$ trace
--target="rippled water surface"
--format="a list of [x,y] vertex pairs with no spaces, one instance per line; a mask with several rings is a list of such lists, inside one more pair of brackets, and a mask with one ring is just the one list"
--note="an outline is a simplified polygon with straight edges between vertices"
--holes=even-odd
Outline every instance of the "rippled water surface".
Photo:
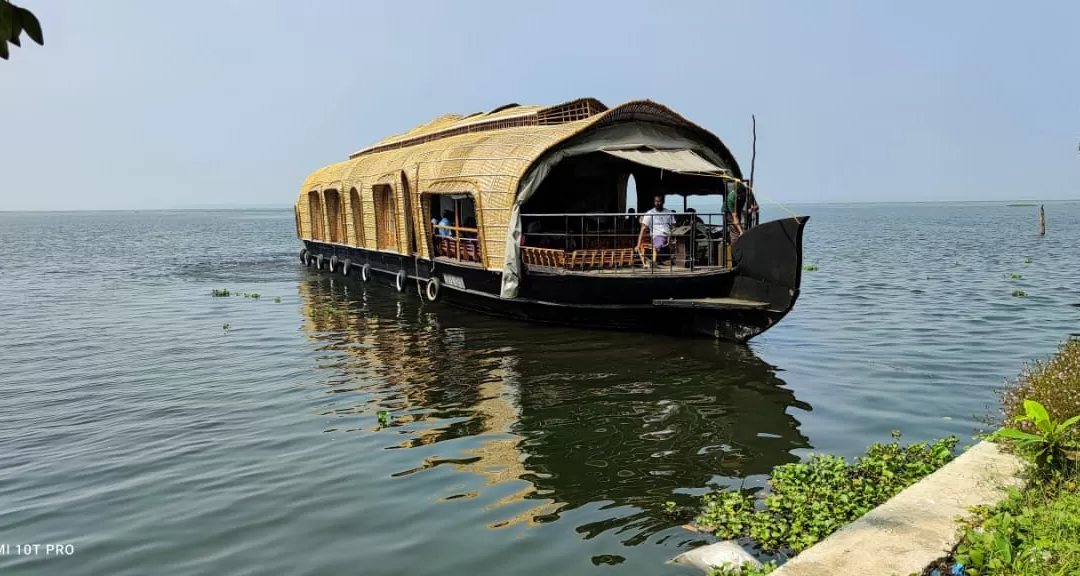
[[[760,482],[771,467],[796,460],[812,448],[852,456],[897,428],[913,441],[955,433],[968,440],[994,401],[993,390],[1027,360],[1047,355],[1080,324],[1080,204],[1048,204],[1048,236],[1038,237],[1036,208],[999,205],[807,206],[806,258],[820,269],[804,274],[803,296],[787,319],[747,348],[707,341],[529,326],[423,304],[417,296],[401,297],[387,287],[313,273],[300,266],[292,211],[250,211],[0,214],[0,304],[6,318],[0,337],[0,545],[11,545],[0,561],[3,574],[603,574],[690,574],[664,561],[701,540],[662,511],[666,500],[689,506],[708,486]],[[18,544],[70,543],[72,557],[16,555]],[[261,295],[212,298],[214,288]]]

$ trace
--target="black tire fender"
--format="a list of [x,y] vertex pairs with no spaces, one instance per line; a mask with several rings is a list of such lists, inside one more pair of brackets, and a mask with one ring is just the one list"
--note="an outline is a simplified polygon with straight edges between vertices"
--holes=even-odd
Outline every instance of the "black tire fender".
[[364,283],[370,281],[371,275],[371,269],[369,264],[365,263],[361,268],[361,278]]
[[440,296],[441,284],[441,280],[435,276],[429,279],[425,289],[425,294],[430,302],[436,302]]
[[338,267],[338,259],[336,255],[330,257],[328,264],[328,270],[331,272],[335,271]]
[[343,276],[348,276],[351,266],[351,261],[348,259],[344,259],[341,270]]
[[404,269],[399,269],[399,270],[395,277],[395,289],[399,292],[404,292],[406,287],[407,275]]

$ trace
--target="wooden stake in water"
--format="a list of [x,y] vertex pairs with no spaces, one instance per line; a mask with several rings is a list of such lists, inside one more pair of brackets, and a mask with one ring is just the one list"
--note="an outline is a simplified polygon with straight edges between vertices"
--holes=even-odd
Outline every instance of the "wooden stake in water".
[[1040,235],[1045,237],[1045,213],[1043,205],[1040,205]]

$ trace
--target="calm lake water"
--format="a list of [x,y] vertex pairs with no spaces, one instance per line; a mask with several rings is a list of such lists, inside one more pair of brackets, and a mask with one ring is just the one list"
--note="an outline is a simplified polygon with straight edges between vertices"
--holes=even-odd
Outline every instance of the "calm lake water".
[[[406,574],[633,575],[694,574],[664,561],[702,540],[662,511],[666,500],[688,505],[711,486],[761,482],[770,469],[818,449],[853,456],[898,428],[912,441],[954,434],[967,442],[994,401],[993,390],[1031,359],[1048,355],[1071,333],[1080,333],[1080,204],[1047,204],[1048,236],[1039,238],[1037,208],[979,204],[807,206],[806,260],[821,268],[804,274],[803,296],[784,322],[746,348],[706,341],[540,327],[466,314],[398,295],[387,287],[313,274],[300,265],[292,211],[232,211],[0,214],[0,304],[6,320],[0,338],[0,537],[2,574]],[[45,544],[73,544],[71,557],[45,556]],[[260,299],[210,296],[214,288],[261,294]],[[15,544],[41,544],[39,555],[18,555]],[[393,417],[381,427],[382,409]]]

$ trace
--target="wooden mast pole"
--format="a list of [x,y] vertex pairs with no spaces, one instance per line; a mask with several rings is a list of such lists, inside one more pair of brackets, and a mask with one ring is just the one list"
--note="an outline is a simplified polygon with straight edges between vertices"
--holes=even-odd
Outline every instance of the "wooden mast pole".
[[[749,192],[750,200],[749,205],[752,209],[757,207],[757,201],[753,189],[755,183],[754,178],[756,159],[756,116],[752,114],[752,150]],[[750,219],[749,217],[748,227],[752,227],[758,225],[758,213],[755,209]]]
[[1040,236],[1045,236],[1046,231],[1045,228],[1045,215],[1044,206],[1040,204]]

